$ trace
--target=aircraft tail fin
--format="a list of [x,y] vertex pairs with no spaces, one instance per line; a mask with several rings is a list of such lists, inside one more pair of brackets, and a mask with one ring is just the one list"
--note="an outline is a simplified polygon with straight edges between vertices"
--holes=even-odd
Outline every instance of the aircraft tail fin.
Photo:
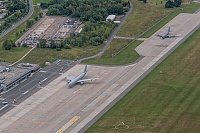
[[169,26],[168,31],[168,33],[171,31]]
[[83,72],[85,72],[83,73],[87,72],[87,65],[86,65]]

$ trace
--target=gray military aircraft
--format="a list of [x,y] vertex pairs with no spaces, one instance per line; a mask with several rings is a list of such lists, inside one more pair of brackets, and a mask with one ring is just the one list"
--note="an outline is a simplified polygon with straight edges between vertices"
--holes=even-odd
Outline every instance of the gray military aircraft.
[[77,83],[81,83],[79,84],[83,85],[85,81],[91,81],[94,79],[81,79],[86,75],[87,71],[87,65],[86,65],[83,72],[78,76],[75,78],[74,79],[68,76],[66,76],[64,77],[68,79],[68,85],[70,88]]
[[171,33],[170,26],[167,31],[168,32],[162,35],[158,34],[157,36],[161,37],[163,39],[167,38],[178,37],[175,35],[169,35],[170,31]]

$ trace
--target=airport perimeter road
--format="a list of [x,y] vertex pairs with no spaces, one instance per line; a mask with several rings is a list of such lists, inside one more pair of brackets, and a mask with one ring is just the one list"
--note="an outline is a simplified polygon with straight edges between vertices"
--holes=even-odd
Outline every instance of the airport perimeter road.
[[114,30],[108,38],[108,39],[101,51],[97,54],[92,56],[83,58],[78,60],[80,62],[82,62],[84,60],[95,58],[99,56],[104,53],[107,48],[110,44],[113,39],[116,35],[119,30],[123,25],[123,24],[126,20],[132,11],[133,10],[133,6],[131,2],[129,2],[130,4],[130,10],[128,11],[123,19],[123,21],[122,19],[118,27],[115,29]]
[[25,21],[32,15],[34,10],[32,0],[29,0],[29,11],[27,15],[19,21],[16,23],[11,27],[2,33],[0,34],[0,38],[1,38],[11,31],[17,27]]
[[[68,133],[72,133],[83,132],[104,114],[108,110],[122,97],[140,81],[172,52],[188,37],[197,29],[200,27],[200,13],[195,14],[181,14],[176,17],[157,32],[137,47],[136,50],[143,58],[137,63],[125,66],[110,67],[102,66],[96,66],[88,65],[88,72],[84,78],[95,78],[93,82],[88,82],[81,86],[78,84],[71,88],[66,88],[67,84],[66,80],[64,80],[64,75],[60,76],[45,86],[39,91],[11,110],[4,115],[0,117],[0,132],[13,133],[11,132],[24,133],[59,133],[63,132]],[[173,31],[173,34],[180,34],[180,36],[176,38],[172,38],[162,39],[156,36],[156,34],[164,32],[170,26]],[[74,77],[78,75],[82,72],[84,65],[76,65],[64,74]]]
[[[13,88],[9,91],[5,93],[0,96],[0,116],[1,116],[9,110],[16,106],[30,96],[42,88],[42,86],[44,86],[49,83],[56,78],[61,75],[76,64],[74,61],[61,60],[57,60],[49,66],[42,69],[33,74],[33,76],[32,76],[26,80],[23,81],[19,84]],[[14,99],[18,102],[16,103],[11,103],[15,100]],[[41,86],[39,85],[41,82]],[[9,104],[4,104],[7,103]]]

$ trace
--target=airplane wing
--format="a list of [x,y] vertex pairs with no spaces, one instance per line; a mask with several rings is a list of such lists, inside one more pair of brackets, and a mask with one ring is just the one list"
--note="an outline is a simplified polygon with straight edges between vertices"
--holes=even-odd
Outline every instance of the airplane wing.
[[158,34],[157,35],[158,37],[162,37],[162,35]]
[[175,35],[168,35],[165,37],[170,38],[178,37]]
[[83,79],[76,81],[79,83],[87,81],[92,81],[93,79],[94,78],[90,79]]
[[157,34],[156,36],[161,37],[164,35]]
[[67,78],[69,80],[73,80],[73,78],[69,76],[66,75],[65,78]]

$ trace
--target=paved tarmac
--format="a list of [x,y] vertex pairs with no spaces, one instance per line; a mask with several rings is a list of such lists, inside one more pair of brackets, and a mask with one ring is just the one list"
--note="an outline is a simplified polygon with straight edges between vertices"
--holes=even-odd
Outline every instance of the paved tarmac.
[[[54,133],[69,132],[74,133],[79,132],[83,132],[92,124],[133,87],[140,81],[172,52],[189,36],[200,27],[200,12],[195,14],[180,14],[166,25],[136,48],[136,51],[142,56],[144,56],[140,61],[132,65],[111,67],[91,65],[88,66],[88,72],[85,78],[95,78],[95,80],[91,82],[86,82],[82,87],[78,84],[71,88],[67,88],[67,82],[64,78],[65,74],[69,76],[74,77],[80,74],[84,68],[84,65],[77,65],[45,86],[39,91],[11,110],[4,115],[0,117],[0,132],[13,133],[13,132],[22,133],[26,132],[31,133]],[[171,34],[179,34],[179,37],[163,39],[156,36],[159,32],[161,34],[168,30],[169,25],[173,31]]]
[[[61,75],[62,73],[66,71],[72,67],[76,64],[74,61],[61,60],[57,60],[49,66],[44,68],[45,69],[41,69],[35,73],[30,77],[28,79],[24,80],[19,84],[18,84],[11,89],[7,92],[0,95],[0,116],[1,116],[9,110],[16,106],[18,104],[23,101],[31,95],[41,89],[41,87],[39,84],[39,82],[41,82],[43,86],[44,85],[48,84],[50,82],[54,79]],[[17,103],[11,103],[15,100],[13,99],[17,100]],[[2,104],[6,102],[9,104]]]

